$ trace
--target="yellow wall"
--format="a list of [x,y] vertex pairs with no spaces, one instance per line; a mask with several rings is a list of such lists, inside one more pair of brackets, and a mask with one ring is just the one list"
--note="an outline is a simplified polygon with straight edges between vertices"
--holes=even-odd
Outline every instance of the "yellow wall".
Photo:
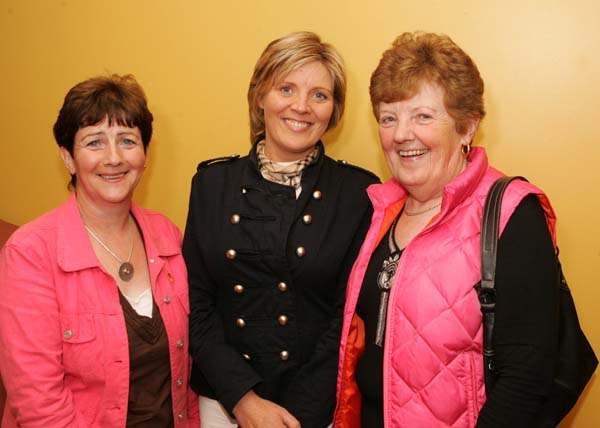
[[[150,147],[149,167],[135,199],[144,205],[162,211],[183,228],[190,180],[198,160],[234,153],[245,153],[249,148],[245,91],[255,61],[267,42],[292,30],[311,29],[338,47],[346,59],[349,78],[347,113],[340,128],[326,138],[329,155],[362,165],[387,178],[385,165],[379,150],[367,92],[369,76],[384,49],[399,32],[417,29],[447,33],[475,59],[485,80],[488,117],[483,121],[476,142],[487,147],[492,163],[509,174],[523,174],[547,191],[559,216],[559,240],[563,262],[580,310],[582,323],[596,349],[600,352],[600,277],[600,227],[597,217],[600,210],[600,67],[600,3],[595,0],[508,0],[500,1],[434,0],[419,3],[397,0],[309,0],[290,2],[279,0],[228,1],[218,2],[184,0],[0,0],[0,218],[22,224],[65,200],[67,178],[50,130],[66,92],[77,81],[105,72],[133,73],[146,90],[155,119],[155,136]],[[600,382],[595,377],[566,427],[600,427]]]

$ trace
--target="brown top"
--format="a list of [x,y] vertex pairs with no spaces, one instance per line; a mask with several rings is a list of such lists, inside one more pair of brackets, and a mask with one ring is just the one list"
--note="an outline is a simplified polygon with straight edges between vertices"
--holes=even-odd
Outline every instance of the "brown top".
[[171,379],[168,341],[162,318],[154,300],[153,301],[152,318],[139,315],[132,307],[124,296],[119,292],[121,306],[124,314],[129,343],[130,367],[130,385],[126,428],[165,428],[174,426],[171,392]]

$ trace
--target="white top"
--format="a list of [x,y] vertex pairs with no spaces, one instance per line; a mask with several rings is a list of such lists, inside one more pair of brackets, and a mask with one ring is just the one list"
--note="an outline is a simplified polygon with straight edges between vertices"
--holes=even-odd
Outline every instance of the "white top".
[[127,300],[135,311],[139,315],[147,317],[152,318],[153,298],[151,288],[149,288],[143,292],[135,298],[128,296],[123,293],[123,295]]

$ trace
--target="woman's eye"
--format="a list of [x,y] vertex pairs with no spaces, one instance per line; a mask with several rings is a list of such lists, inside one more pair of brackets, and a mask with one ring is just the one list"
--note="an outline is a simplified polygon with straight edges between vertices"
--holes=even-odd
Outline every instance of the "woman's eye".
[[97,149],[102,148],[103,144],[100,140],[91,140],[93,141],[88,141],[84,146],[92,149]]
[[432,118],[433,117],[429,114],[425,113],[419,113],[417,116],[418,119],[421,120],[428,120]]
[[285,95],[288,95],[292,93],[292,88],[289,86],[285,85],[281,87],[280,88],[280,92]]
[[328,95],[326,93],[322,92],[316,92],[314,95],[315,99],[316,99],[319,101],[324,101],[329,99]]
[[391,116],[384,116],[380,117],[379,121],[381,125],[388,125],[394,122],[395,118]]
[[137,145],[137,142],[135,140],[127,138],[126,138],[122,140],[122,144],[126,146],[133,146]]

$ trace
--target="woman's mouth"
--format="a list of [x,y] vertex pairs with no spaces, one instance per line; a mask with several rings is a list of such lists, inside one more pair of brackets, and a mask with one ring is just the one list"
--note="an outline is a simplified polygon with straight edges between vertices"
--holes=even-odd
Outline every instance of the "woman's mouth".
[[428,150],[430,149],[421,149],[419,150],[406,150],[398,151],[399,156],[404,158],[407,157],[415,157],[420,156],[430,151]]
[[284,119],[285,123],[293,129],[300,130],[302,130],[308,128],[312,125],[312,123],[304,121],[300,121],[292,119]]

